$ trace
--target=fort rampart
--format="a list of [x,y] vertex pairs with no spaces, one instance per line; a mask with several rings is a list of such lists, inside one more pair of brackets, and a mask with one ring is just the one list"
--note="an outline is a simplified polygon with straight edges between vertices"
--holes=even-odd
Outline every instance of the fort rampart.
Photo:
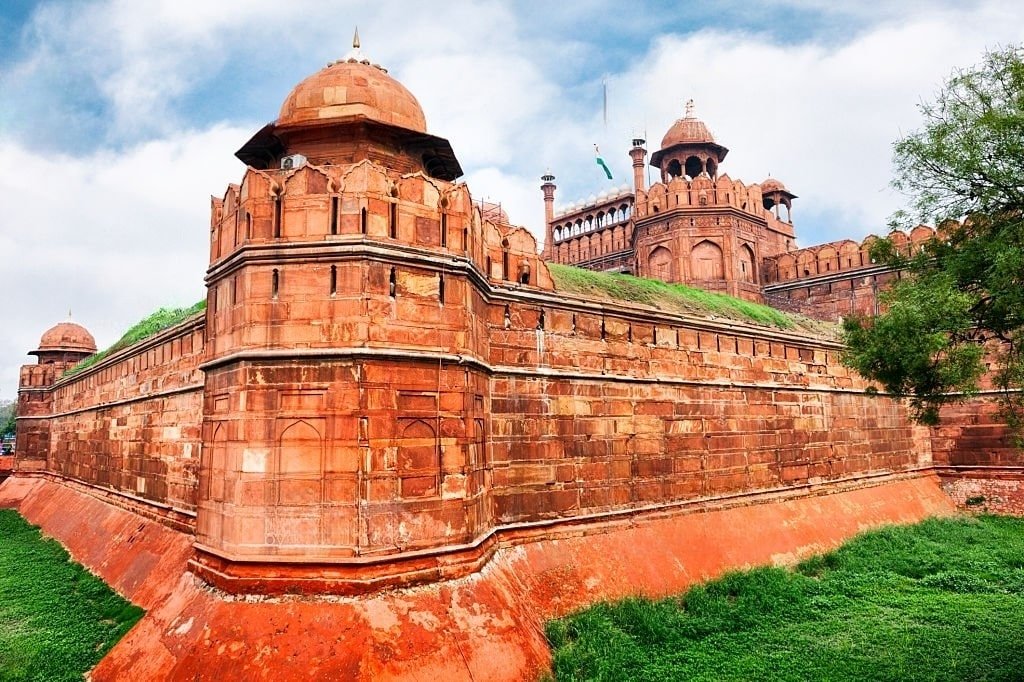
[[[64,322],[42,336],[36,364],[22,371],[15,474],[0,486],[0,504],[15,505],[120,590],[152,610],[94,672],[93,679],[210,679],[524,679],[545,669],[542,620],[597,599],[677,590],[726,569],[757,562],[788,563],[874,525],[915,520],[987,500],[993,509],[1016,509],[1021,476],[1004,430],[987,411],[953,407],[948,424],[934,431],[914,424],[901,400],[875,394],[840,362],[841,345],[817,326],[797,320],[771,327],[713,314],[664,310],[626,296],[592,296],[557,287],[531,233],[472,201],[448,141],[429,135],[416,98],[355,48],[352,57],[334,63],[295,86],[276,121],[257,132],[236,154],[248,166],[241,182],[212,200],[206,312],[67,373],[96,346],[86,329]],[[725,151],[690,117],[680,120],[661,152],[663,182],[639,194],[637,231],[630,238],[639,272],[758,300],[774,254],[779,258],[764,295],[807,290],[807,304],[834,314],[850,301],[828,278],[839,276],[856,293],[891,275],[864,261],[865,247],[791,251],[790,192],[779,183],[712,185]],[[611,252],[586,244],[574,225],[549,241],[549,258],[624,258],[627,204],[614,196],[615,212],[592,216]],[[634,146],[635,186],[641,187],[643,150]],[[548,212],[555,187],[545,179]]]

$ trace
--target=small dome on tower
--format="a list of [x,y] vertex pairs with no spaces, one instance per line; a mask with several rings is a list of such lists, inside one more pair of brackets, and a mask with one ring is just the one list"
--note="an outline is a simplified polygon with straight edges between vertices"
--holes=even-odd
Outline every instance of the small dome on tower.
[[762,192],[781,191],[787,191],[786,188],[782,182],[774,178],[769,177],[760,184]]
[[299,83],[284,100],[276,125],[282,127],[362,118],[422,133],[426,132],[426,121],[420,104],[412,93],[387,73],[386,69],[371,63],[360,51],[358,31],[353,39],[353,49],[342,59],[336,61]]
[[676,144],[692,144],[715,143],[714,137],[704,122],[695,117],[693,99],[686,102],[686,111],[684,117],[675,121],[663,138],[661,148],[665,149]]
[[31,354],[36,354],[40,352],[77,352],[93,354],[98,350],[93,335],[80,325],[69,321],[57,324],[42,335],[38,350]]

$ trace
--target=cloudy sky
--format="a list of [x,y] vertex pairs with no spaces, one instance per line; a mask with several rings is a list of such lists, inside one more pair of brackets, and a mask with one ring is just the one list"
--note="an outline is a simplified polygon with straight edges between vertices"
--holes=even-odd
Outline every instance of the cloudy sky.
[[[794,221],[802,245],[878,232],[902,199],[889,190],[891,142],[919,125],[917,103],[932,96],[954,67],[975,64],[985,49],[1024,41],[1024,2],[1004,1],[720,0],[713,2],[599,0],[495,2],[352,2],[341,0],[99,0],[94,2],[5,0],[0,6],[0,263],[4,291],[0,339],[0,398],[15,397],[18,369],[45,329],[69,315],[92,331],[102,349],[129,326],[158,307],[190,305],[204,296],[209,198],[241,178],[242,167],[232,154],[257,129],[274,118],[291,86],[348,50],[354,25],[359,25],[364,53],[391,70],[422,102],[431,132],[450,138],[474,196],[502,202],[513,221],[543,234],[539,176],[548,168],[557,176],[557,204],[571,203],[610,186],[593,160],[592,144],[599,143],[619,185],[629,177],[628,142],[635,134],[646,135],[653,150],[689,98],[730,154],[721,170],[750,183],[777,176],[796,194]],[[607,123],[602,114],[602,81],[608,85]]]

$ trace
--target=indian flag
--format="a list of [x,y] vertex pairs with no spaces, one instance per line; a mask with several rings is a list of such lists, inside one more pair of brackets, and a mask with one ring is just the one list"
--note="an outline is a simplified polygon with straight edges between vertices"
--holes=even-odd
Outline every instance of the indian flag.
[[598,145],[595,144],[594,146],[596,158],[596,162],[603,170],[609,180],[614,179],[611,171],[602,157],[599,150]]

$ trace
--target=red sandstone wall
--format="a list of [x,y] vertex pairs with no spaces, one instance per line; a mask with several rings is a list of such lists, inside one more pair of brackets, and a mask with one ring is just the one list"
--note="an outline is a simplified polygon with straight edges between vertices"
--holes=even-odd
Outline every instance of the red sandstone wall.
[[876,269],[853,271],[827,277],[794,281],[766,287],[764,299],[767,303],[779,308],[798,312],[818,319],[837,320],[854,313],[864,315],[878,314],[880,304],[878,295],[886,289],[899,277],[899,273]]
[[51,412],[52,395],[48,389],[53,383],[58,371],[64,368],[59,365],[51,364],[23,365],[20,371],[16,434],[17,457],[15,467],[22,471],[36,471],[45,469],[50,437],[50,423],[47,417]]
[[196,317],[116,354],[77,375],[58,381],[52,390],[52,415],[47,446],[47,470],[67,477],[182,510],[194,510],[199,458],[201,449],[200,430],[203,375],[199,367],[204,352],[202,317]]
[[932,447],[936,464],[958,466],[1024,466],[1024,452],[1015,446],[1004,421],[999,418],[997,404],[990,399],[979,397],[960,403],[945,405],[940,412],[940,424],[932,429]]
[[925,432],[911,426],[900,402],[862,394],[863,382],[838,362],[839,347],[834,343],[767,330],[717,325],[702,329],[666,318],[660,324],[590,311],[546,308],[544,333],[537,331],[539,308],[519,303],[511,305],[511,329],[503,328],[499,307],[491,308],[491,361],[494,367],[490,402],[495,522],[508,523],[569,516],[910,469],[931,463],[930,445]]

